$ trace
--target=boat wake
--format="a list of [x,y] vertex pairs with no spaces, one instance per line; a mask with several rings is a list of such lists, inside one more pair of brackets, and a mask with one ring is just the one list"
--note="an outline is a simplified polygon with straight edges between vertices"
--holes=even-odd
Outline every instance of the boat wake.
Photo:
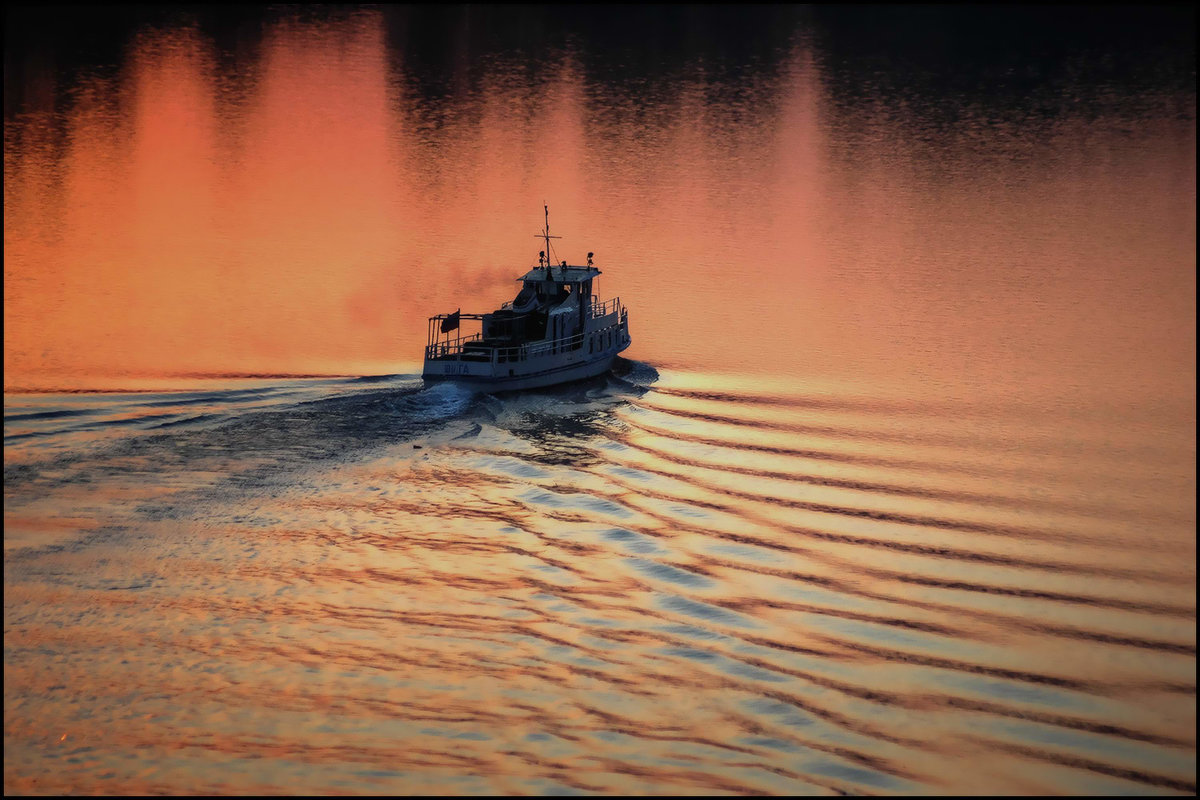
[[[520,428],[528,418],[571,417],[606,408],[644,390],[635,381],[653,380],[657,374],[648,366],[622,360],[619,373],[528,393],[491,394],[453,382],[427,382],[411,374],[338,379],[298,379],[245,387],[168,392],[114,392],[91,394],[24,394],[5,397],[5,483],[15,499],[85,487],[101,492],[133,483],[136,476],[170,475],[175,489],[170,493],[175,504],[186,496],[199,505],[250,487],[260,490],[274,482],[284,486],[311,470],[363,457],[367,453],[432,436],[442,440],[460,437],[480,420],[508,419]],[[150,479],[147,499],[162,503],[163,488]],[[37,539],[9,539],[6,547],[33,545]]]
[[[282,778],[265,789],[295,785],[293,754],[303,753],[307,787],[369,794],[403,785],[411,793],[970,793],[982,785],[1009,794],[1195,793],[1195,577],[1194,422],[1126,412],[1117,431],[1109,409],[948,405],[949,401],[772,389],[733,379],[665,373],[629,360],[608,376],[527,394],[491,394],[407,376],[272,383],[166,396],[10,397],[6,407],[6,730],[67,729],[78,714],[104,725],[103,757],[121,765],[106,788],[125,795],[196,790],[137,768],[151,751],[161,775],[188,774],[189,753],[274,764]],[[66,761],[47,791],[94,786],[94,770]],[[198,788],[220,794],[246,789],[232,771]],[[13,764],[33,747],[12,736]]]

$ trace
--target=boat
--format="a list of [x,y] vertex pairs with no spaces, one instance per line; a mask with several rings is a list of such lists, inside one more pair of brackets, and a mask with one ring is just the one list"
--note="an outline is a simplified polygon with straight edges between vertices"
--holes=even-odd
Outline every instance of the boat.
[[[618,355],[630,345],[628,313],[618,297],[601,301],[594,293],[596,279],[602,272],[593,264],[594,253],[588,252],[586,266],[568,265],[565,259],[559,263],[550,242],[561,237],[550,235],[548,206],[544,206],[546,227],[536,236],[544,241],[545,249],[539,252],[538,264],[518,279],[522,285],[514,299],[493,312],[480,314],[455,312],[430,316],[422,377],[428,381],[455,381],[491,392],[535,389],[599,376],[609,371]],[[478,322],[478,330],[469,334],[464,326]]]

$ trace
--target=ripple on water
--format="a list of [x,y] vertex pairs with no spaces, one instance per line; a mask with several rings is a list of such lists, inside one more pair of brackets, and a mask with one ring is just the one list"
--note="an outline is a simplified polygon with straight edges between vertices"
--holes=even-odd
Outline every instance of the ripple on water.
[[[91,738],[63,760],[63,790],[87,786],[85,760],[125,758],[144,769],[156,741],[194,742],[199,730],[226,738],[209,756],[231,766],[224,788],[246,789],[245,764],[266,763],[281,776],[321,775],[322,785],[359,793],[424,786],[433,792],[970,793],[985,779],[1005,791],[1187,792],[1194,787],[1194,525],[1187,512],[1154,516],[1154,538],[1124,520],[1089,529],[1085,517],[1105,511],[1108,484],[1081,469],[1062,474],[1043,504],[1020,505],[1049,434],[1013,438],[1017,458],[998,457],[984,431],[903,403],[808,410],[837,398],[782,394],[766,400],[730,389],[633,404],[623,389],[521,401],[371,388],[360,395],[341,386],[157,398],[140,418],[134,396],[120,399],[129,420],[174,412],[191,421],[147,437],[133,425],[114,444],[6,465],[6,726],[18,748],[36,726],[84,732],[100,718],[110,739]],[[13,409],[10,422],[55,435],[112,409],[77,398],[71,407]],[[183,745],[160,753],[156,769],[188,772],[197,762]],[[285,755],[309,752],[308,774]],[[117,774],[115,789],[144,786]],[[1020,424],[992,414],[1002,430]]]

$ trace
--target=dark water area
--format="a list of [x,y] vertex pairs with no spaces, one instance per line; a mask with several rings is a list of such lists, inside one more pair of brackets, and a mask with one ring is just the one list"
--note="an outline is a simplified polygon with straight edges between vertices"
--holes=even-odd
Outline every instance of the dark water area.
[[[4,786],[5,794],[1196,794],[1195,15],[1188,7],[335,7],[107,7],[5,9]],[[496,394],[419,378],[428,315],[499,307],[536,256],[543,202],[572,262],[595,250],[601,291],[628,306],[633,344],[609,376],[536,392]]]

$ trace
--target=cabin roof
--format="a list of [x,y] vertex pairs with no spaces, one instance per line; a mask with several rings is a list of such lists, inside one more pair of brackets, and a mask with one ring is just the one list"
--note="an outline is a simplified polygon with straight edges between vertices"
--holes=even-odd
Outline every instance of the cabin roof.
[[556,283],[575,283],[587,281],[601,274],[600,270],[596,267],[574,266],[568,265],[567,267],[555,266],[549,268],[550,275],[547,275],[547,267],[541,267],[534,268],[517,280],[524,281],[552,281]]

